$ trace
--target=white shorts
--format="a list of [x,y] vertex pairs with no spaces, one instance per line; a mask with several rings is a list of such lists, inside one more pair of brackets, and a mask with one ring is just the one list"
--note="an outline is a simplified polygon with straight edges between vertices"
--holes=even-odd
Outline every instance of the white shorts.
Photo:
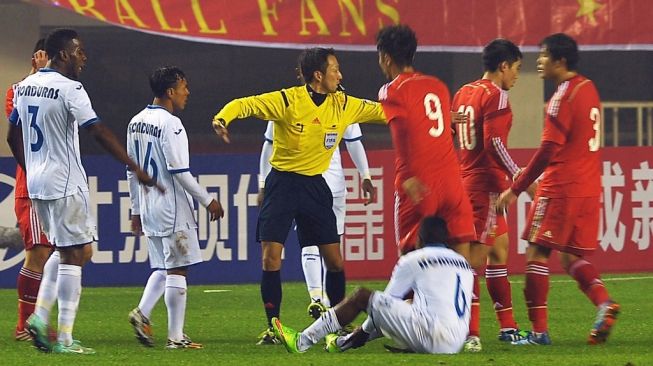
[[336,217],[337,229],[338,235],[343,235],[345,231],[345,226],[346,204],[346,197],[345,195],[337,197],[333,197],[333,204],[332,209]]
[[461,350],[467,333],[467,329],[463,330],[460,335],[455,336],[445,327],[441,326],[437,316],[428,315],[421,311],[415,306],[403,300],[388,295],[379,291],[374,291],[370,300],[367,311],[370,318],[377,330],[387,337],[393,340],[400,347],[407,348],[417,353],[431,353],[435,354],[444,353],[450,354],[457,353]]
[[79,192],[63,198],[52,200],[48,200],[32,199],[32,204],[35,209],[41,224],[42,229],[50,242],[57,247],[66,247],[89,243],[97,241],[97,235],[95,219],[89,207],[89,196],[88,192],[77,191]]
[[202,258],[196,229],[189,229],[176,232],[166,237],[152,236],[148,237],[148,252],[151,269],[163,269],[168,270],[188,266],[202,262]]

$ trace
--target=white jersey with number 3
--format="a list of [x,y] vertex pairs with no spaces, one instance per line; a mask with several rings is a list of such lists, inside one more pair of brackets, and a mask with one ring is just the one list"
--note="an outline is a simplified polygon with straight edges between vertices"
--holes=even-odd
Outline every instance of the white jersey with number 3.
[[174,179],[173,175],[189,171],[189,154],[187,134],[181,120],[162,107],[149,104],[145,109],[132,118],[127,128],[127,151],[129,156],[161,186],[165,189],[164,194],[151,187],[139,186],[139,201],[141,220],[144,233],[149,236],[167,236],[178,231],[197,228],[192,198],[180,184]]
[[22,128],[23,141],[29,196],[34,199],[51,200],[69,196],[79,191],[88,192],[88,185],[85,171],[81,163],[79,146],[78,125],[83,127],[96,123],[98,119],[87,94],[81,83],[68,78],[53,69],[42,69],[19,82],[15,90],[14,103],[15,108],[10,117],[10,122]]

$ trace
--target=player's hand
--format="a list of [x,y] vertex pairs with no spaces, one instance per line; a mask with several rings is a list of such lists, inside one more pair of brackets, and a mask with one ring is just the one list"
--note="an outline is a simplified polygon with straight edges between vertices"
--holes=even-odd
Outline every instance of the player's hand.
[[142,225],[140,215],[131,215],[131,230],[132,234],[136,236],[140,236],[143,235],[142,229]]
[[210,216],[210,221],[215,221],[219,218],[223,218],[224,216],[224,211],[221,205],[218,201],[214,199],[211,202],[207,207],[208,212],[209,210]]
[[41,68],[45,67],[48,61],[47,53],[43,50],[39,50],[33,54],[32,60],[32,68],[36,71]]
[[402,187],[404,191],[412,202],[414,204],[419,204],[423,200],[424,196],[428,193],[428,189],[424,185],[417,177],[411,177],[402,183]]
[[230,143],[229,133],[225,124],[225,121],[222,119],[214,119],[212,123],[213,128],[216,134],[226,143]]
[[146,172],[139,168],[137,168],[134,172],[138,180],[141,184],[143,184],[148,187],[154,187],[160,192],[164,194],[165,190],[161,185],[157,184],[154,178],[150,177]]
[[257,204],[259,208],[259,210],[262,206],[263,201],[264,197],[264,188],[260,188],[258,192],[257,199]]
[[367,199],[364,204],[365,206],[376,201],[376,190],[372,183],[370,179],[364,179],[362,183],[361,187],[363,191],[364,195]]
[[500,195],[495,204],[495,208],[498,213],[502,213],[507,212],[507,207],[516,201],[517,197],[512,189],[508,188],[503,192]]
[[466,123],[469,121],[469,117],[466,115],[460,112],[451,111],[451,124],[457,124]]

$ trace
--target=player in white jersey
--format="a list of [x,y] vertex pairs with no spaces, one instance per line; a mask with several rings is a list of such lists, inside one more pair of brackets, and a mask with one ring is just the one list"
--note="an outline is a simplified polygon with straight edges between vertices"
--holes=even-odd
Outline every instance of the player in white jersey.
[[219,202],[200,186],[190,172],[188,138],[181,120],[171,113],[182,111],[185,107],[189,93],[187,81],[183,71],[175,67],[162,67],[155,70],[148,79],[155,97],[153,103],[133,117],[127,128],[127,154],[155,178],[158,184],[165,188],[164,194],[141,188],[132,173],[127,172],[130,189],[132,230],[136,236],[143,232],[147,236],[150,264],[154,271],[149,278],[138,307],[130,312],[129,319],[140,342],[147,346],[153,346],[149,317],[158,300],[163,295],[168,312],[168,332],[167,349],[202,348],[201,344],[193,342],[183,333],[187,294],[186,276],[189,266],[202,262],[194,210],[193,197],[209,211],[211,222],[223,216],[224,212]]
[[[302,266],[307,287],[311,301],[307,310],[310,316],[316,319],[331,305],[324,290],[326,271],[317,246],[307,246],[302,248]],[[345,229],[346,201],[346,189],[344,172],[341,161],[340,148],[334,150],[329,168],[323,175],[333,195],[333,209],[336,219],[338,234],[343,236]],[[352,124],[345,130],[343,137],[348,151],[360,175],[363,179],[361,186],[364,194],[367,198],[366,205],[374,201],[374,195],[375,191],[371,181],[368,161],[362,141],[362,134],[359,124]],[[259,194],[258,201],[262,202],[264,192],[265,180],[271,169],[269,159],[272,153],[274,123],[269,120],[264,136],[264,141],[260,157]]]
[[[275,333],[290,353],[302,353],[325,337],[327,352],[341,352],[351,348],[358,348],[370,340],[383,336],[391,338],[403,351],[421,353],[456,353],[461,350],[468,332],[473,276],[472,269],[464,257],[445,246],[448,236],[446,224],[441,218],[430,216],[422,221],[416,250],[406,254],[399,258],[387,287],[383,292],[359,288],[344,301],[328,311],[301,333],[285,326],[276,318],[272,319]],[[362,325],[349,335],[339,336],[332,334],[341,329],[341,324],[347,324],[364,311],[369,315]],[[402,300],[409,291],[415,292],[412,303]]]
[[[87,60],[82,43],[74,29],[57,29],[48,35],[44,46],[50,59],[44,68],[20,82],[16,88],[8,140],[13,153],[20,165],[26,168],[27,184],[30,198],[50,243],[56,246],[57,250],[46,263],[34,313],[27,321],[28,329],[34,338],[34,344],[40,350],[47,352],[82,354],[95,353],[93,349],[83,346],[77,341],[73,341],[72,332],[81,293],[81,268],[92,256],[92,244],[96,239],[96,226],[88,205],[89,199],[87,179],[81,162],[79,148],[78,126],[82,126],[111,154],[135,173],[141,183],[153,185],[154,181],[129,157],[112,132],[101,124],[81,83],[76,81]],[[58,298],[58,332],[57,343],[53,345],[49,339],[47,330],[50,310]]]

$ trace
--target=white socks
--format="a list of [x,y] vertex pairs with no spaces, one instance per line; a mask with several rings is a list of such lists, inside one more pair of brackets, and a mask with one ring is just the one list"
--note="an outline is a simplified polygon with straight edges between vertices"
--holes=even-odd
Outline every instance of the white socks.
[[330,308],[327,312],[323,313],[321,317],[300,333],[300,338],[298,344],[299,351],[304,351],[324,338],[327,334],[336,332],[342,328],[338,320],[334,309]]
[[326,271],[323,267],[323,262],[317,246],[308,246],[302,248],[301,262],[309,295],[313,301],[318,300],[327,307],[329,307],[329,301],[325,294],[324,287]]
[[183,329],[185,318],[185,314],[187,295],[187,286],[185,276],[177,275],[166,275],[165,292],[165,302],[168,312],[168,338],[174,341],[181,341],[183,338]]
[[58,269],[60,261],[60,256],[58,251],[54,251],[46,262],[44,266],[42,280],[39,289],[34,313],[43,321],[47,324],[49,323],[50,312],[57,298],[57,281]]
[[81,266],[66,264],[59,264],[58,275],[58,306],[59,310],[58,319],[58,341],[66,346],[70,346],[73,340],[72,333],[81,293]]
[[153,309],[163,294],[164,294],[166,282],[166,270],[157,270],[152,272],[145,287],[138,307],[143,315],[149,319]]

